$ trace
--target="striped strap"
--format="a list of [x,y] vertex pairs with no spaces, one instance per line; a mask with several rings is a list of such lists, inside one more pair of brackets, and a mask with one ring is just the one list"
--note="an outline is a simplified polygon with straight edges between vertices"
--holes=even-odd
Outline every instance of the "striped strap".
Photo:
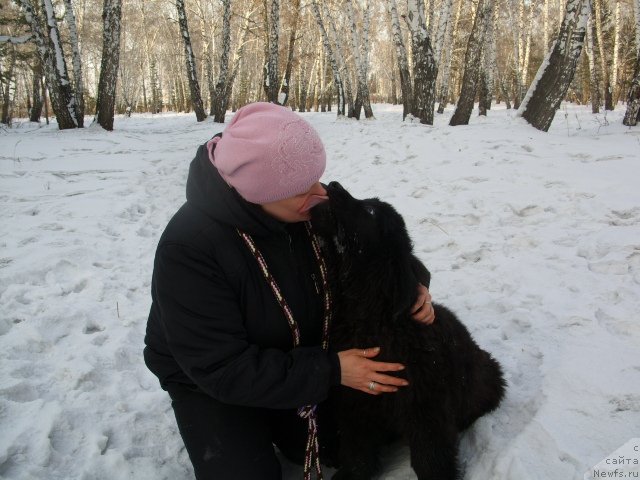
[[[236,228],[238,234],[243,240],[252,254],[256,259],[263,275],[273,292],[275,297],[283,311],[292,333],[294,347],[300,346],[300,333],[298,325],[277,283],[271,274],[264,258],[250,235]],[[309,405],[298,408],[299,417],[308,419],[308,435],[305,453],[304,470],[304,480],[311,480],[313,467],[319,480],[323,479],[319,453],[317,414],[317,405]],[[311,241],[315,257],[317,261],[321,276],[324,298],[323,332],[322,347],[326,352],[328,348],[329,334],[329,328],[331,316],[331,297],[327,277],[327,268],[322,256],[318,240],[311,228],[310,222],[305,222],[306,231]]]

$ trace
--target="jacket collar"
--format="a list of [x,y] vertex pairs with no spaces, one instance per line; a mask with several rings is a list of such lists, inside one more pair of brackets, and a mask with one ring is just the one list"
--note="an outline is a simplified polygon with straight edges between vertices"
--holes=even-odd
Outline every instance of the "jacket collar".
[[187,202],[191,204],[216,220],[255,236],[263,236],[286,233],[286,224],[265,213],[260,206],[246,201],[230,186],[226,183],[210,160],[206,145],[200,146],[190,165],[186,189]]

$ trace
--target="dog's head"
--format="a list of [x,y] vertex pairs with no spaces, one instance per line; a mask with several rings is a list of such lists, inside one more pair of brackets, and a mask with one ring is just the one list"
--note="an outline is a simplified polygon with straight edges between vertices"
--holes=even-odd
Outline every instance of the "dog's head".
[[418,282],[412,268],[412,244],[402,217],[392,206],[375,198],[359,200],[354,198],[338,182],[332,182],[327,187],[329,201],[314,208],[312,212],[312,224],[316,233],[322,238],[323,248],[334,275],[334,281],[338,281],[341,294],[384,300],[392,308],[394,315],[405,312],[410,307],[414,299]]

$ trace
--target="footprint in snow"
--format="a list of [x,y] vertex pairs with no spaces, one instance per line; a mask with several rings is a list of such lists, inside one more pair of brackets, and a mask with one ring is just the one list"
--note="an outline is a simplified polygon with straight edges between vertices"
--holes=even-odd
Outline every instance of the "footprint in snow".
[[0,397],[16,402],[23,403],[31,402],[37,400],[40,396],[36,388],[28,382],[18,382],[16,384],[0,389]]
[[481,222],[481,217],[478,216],[473,214],[468,214],[463,217],[465,225],[472,226],[479,225]]
[[614,250],[612,246],[605,244],[600,243],[595,245],[589,245],[585,247],[581,247],[576,251],[577,256],[593,261],[595,260],[599,260],[609,254],[613,250]]
[[153,236],[153,232],[149,230],[149,229],[145,227],[140,227],[136,232],[136,234],[140,237],[145,238],[149,238]]
[[9,264],[13,262],[13,258],[6,257],[4,258],[0,258],[0,268],[4,268],[8,266]]
[[629,272],[630,266],[626,261],[616,260],[606,260],[598,262],[592,262],[588,264],[589,270],[595,273],[602,274],[620,275],[624,275]]
[[624,210],[613,210],[606,216],[610,219],[609,222],[610,225],[618,226],[622,226],[635,225],[640,223],[640,207],[635,207],[630,209]]
[[134,204],[129,207],[118,215],[118,217],[127,220],[135,222],[141,217],[147,213],[147,209],[143,206],[138,204]]
[[485,182],[489,180],[488,178],[471,176],[473,177],[466,177],[461,179],[475,184]]
[[544,212],[543,208],[537,205],[529,205],[523,208],[519,209],[509,204],[509,208],[513,211],[513,213],[519,217],[527,217],[535,215]]
[[638,395],[629,394],[627,395],[613,397],[609,400],[609,404],[614,408],[613,413],[631,412],[640,412],[640,396]]
[[462,253],[458,257],[458,262],[452,265],[451,268],[454,270],[461,269],[465,264],[476,263],[480,262],[483,258],[487,252],[487,250],[483,249],[476,250]]
[[597,323],[613,335],[629,339],[636,337],[640,331],[640,326],[636,323],[634,318],[624,317],[626,318],[621,318],[608,313],[602,309],[597,309],[595,315]]
[[85,325],[82,331],[85,334],[90,335],[101,332],[105,330],[105,329],[106,328],[92,320],[88,320]]

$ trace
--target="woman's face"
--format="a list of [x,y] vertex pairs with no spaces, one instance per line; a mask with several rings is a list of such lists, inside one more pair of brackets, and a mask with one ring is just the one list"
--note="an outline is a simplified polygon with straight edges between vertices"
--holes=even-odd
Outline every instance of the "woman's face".
[[274,202],[270,202],[262,205],[263,210],[273,217],[283,222],[292,223],[310,220],[311,216],[310,211],[312,207],[324,201],[328,200],[327,193],[323,186],[317,181],[308,191],[299,195]]

